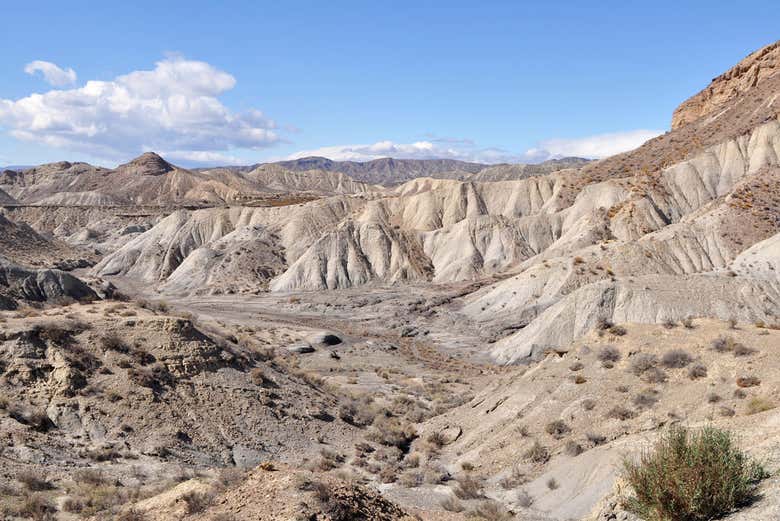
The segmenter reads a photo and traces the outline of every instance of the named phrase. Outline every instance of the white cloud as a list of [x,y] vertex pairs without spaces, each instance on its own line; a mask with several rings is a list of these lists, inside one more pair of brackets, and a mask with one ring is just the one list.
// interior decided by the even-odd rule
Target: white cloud
[[26,65],[24,70],[27,74],[34,75],[38,72],[42,74],[46,82],[53,86],[60,87],[75,84],[77,77],[76,72],[71,68],[63,69],[51,62],[36,60]]
[[249,162],[244,159],[230,155],[217,152],[203,151],[160,151],[159,153],[165,158],[175,162],[178,161],[198,164],[219,165],[235,165],[248,164]]
[[631,150],[636,148],[646,141],[663,133],[663,131],[641,129],[623,132],[609,133],[573,139],[551,139],[540,142],[537,146],[526,151],[523,158],[528,161],[542,161],[548,159],[574,156],[593,159],[599,159]]
[[477,148],[471,140],[453,139],[430,141],[421,141],[405,144],[386,140],[377,142],[372,144],[331,146],[297,152],[287,157],[287,159],[296,159],[312,156],[319,156],[339,161],[349,160],[354,161],[366,161],[388,157],[403,159],[454,159],[459,160],[492,163],[517,161],[518,157],[500,149],[494,148]]
[[109,81],[88,81],[83,87],[30,95],[16,100],[0,99],[0,123],[16,138],[74,151],[110,160],[124,160],[147,150],[172,150],[191,155],[223,153],[235,148],[258,149],[272,145],[280,140],[275,130],[275,123],[256,110],[239,113],[232,112],[219,101],[218,96],[233,88],[237,82],[233,76],[204,62],[187,60],[180,57],[170,57],[157,63],[153,70],[132,72]]

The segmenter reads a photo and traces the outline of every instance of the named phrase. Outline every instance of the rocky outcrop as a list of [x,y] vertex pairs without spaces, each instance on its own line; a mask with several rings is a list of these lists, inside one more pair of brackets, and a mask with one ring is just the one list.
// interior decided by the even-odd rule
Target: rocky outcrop
[[66,298],[82,301],[88,301],[98,299],[97,295],[89,286],[79,279],[65,272],[47,269],[33,270],[22,268],[0,257],[0,296],[3,296],[7,307],[15,307],[11,302],[18,300],[32,302],[45,302],[51,300]]
[[731,69],[712,80],[709,86],[684,102],[675,110],[672,119],[672,129],[676,129],[704,116],[714,113],[721,106],[727,102],[732,100],[780,71],[780,41],[769,45],[751,54]]
[[0,205],[11,205],[19,203],[12,197],[0,188]]

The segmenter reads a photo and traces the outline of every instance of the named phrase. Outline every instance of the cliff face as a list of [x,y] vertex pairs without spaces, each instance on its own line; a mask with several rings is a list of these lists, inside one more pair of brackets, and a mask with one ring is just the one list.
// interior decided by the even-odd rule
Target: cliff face
[[712,80],[709,86],[684,102],[675,110],[672,119],[672,129],[676,129],[712,112],[720,106],[755,86],[780,71],[780,40],[763,48],[751,54],[731,69]]

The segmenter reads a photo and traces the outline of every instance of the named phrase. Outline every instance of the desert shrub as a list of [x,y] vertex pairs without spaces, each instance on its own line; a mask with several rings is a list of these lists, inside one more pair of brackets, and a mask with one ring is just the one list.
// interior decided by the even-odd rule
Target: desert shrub
[[665,353],[664,354],[661,359],[661,364],[667,368],[682,368],[687,366],[692,362],[692,358],[690,354],[684,350],[680,349],[674,349]]
[[181,498],[185,505],[185,510],[186,514],[191,515],[202,512],[208,508],[214,498],[211,494],[195,491],[191,491],[182,495]]
[[542,445],[536,440],[533,445],[525,451],[523,455],[525,459],[534,463],[541,464],[546,463],[550,457],[548,449]]
[[517,499],[517,504],[524,508],[529,508],[533,503],[533,498],[526,491],[522,490],[518,492]]
[[469,517],[475,517],[487,521],[506,521],[514,519],[514,515],[508,512],[501,504],[494,500],[486,500],[481,502],[469,512]]
[[664,328],[668,329],[672,329],[676,327],[677,323],[672,319],[666,319],[662,324]]
[[658,365],[658,360],[656,356],[648,353],[640,353],[631,358],[630,370],[634,375],[639,376],[649,369],[654,368]]
[[688,372],[688,377],[693,380],[706,377],[708,373],[706,366],[701,363],[695,363],[689,367]]
[[25,486],[26,489],[30,491],[41,491],[50,490],[54,488],[52,484],[42,475],[36,472],[27,470],[29,471],[22,471],[17,474],[16,479]]
[[734,356],[749,356],[755,353],[756,350],[746,346],[741,343],[735,343],[733,351]]
[[576,372],[576,371],[580,371],[584,366],[581,362],[577,361],[577,362],[572,363],[569,367],[570,370]]
[[250,372],[250,378],[252,382],[256,385],[261,386],[265,386],[269,381],[262,368],[253,368]]
[[434,431],[426,437],[426,441],[432,446],[438,449],[442,447],[447,444],[447,440],[445,436],[439,431]]
[[737,329],[737,325],[738,323],[736,319],[735,318],[731,318],[727,320],[727,324],[730,330],[731,329]]
[[668,377],[666,373],[662,370],[656,367],[654,367],[644,372],[641,377],[643,381],[653,384],[663,383],[667,381]]
[[582,405],[585,410],[589,411],[594,409],[596,405],[596,401],[592,399],[589,398],[582,401]]
[[384,445],[398,448],[405,452],[407,451],[411,443],[417,436],[415,428],[411,425],[395,418],[381,418],[375,421],[367,436],[369,440]]
[[608,330],[610,334],[617,336],[623,336],[627,334],[627,330],[623,327],[618,325],[611,326]]
[[43,494],[38,493],[36,494],[25,494],[22,499],[15,514],[19,517],[26,519],[41,520],[41,521],[53,519],[53,515],[57,510],[55,505]]
[[[116,521],[145,521],[149,518],[142,512],[134,509],[130,509],[123,512],[116,516]],[[212,517],[212,521],[216,521],[218,520]]]
[[81,469],[75,472],[73,477],[75,481],[93,486],[97,486],[106,484],[107,480],[103,473],[99,470],[86,468],[88,469]]
[[432,484],[440,484],[450,479],[450,475],[445,468],[440,465],[435,465],[430,463],[425,466],[423,476],[425,483]]
[[74,498],[68,497],[62,502],[61,509],[62,511],[70,513],[81,513],[84,509],[84,503],[78,498]]
[[619,361],[621,357],[620,351],[616,347],[607,345],[601,348],[597,355],[598,360],[602,362],[611,362],[613,363]]
[[551,490],[555,490],[560,487],[556,479],[555,478],[551,478],[547,480],[546,484],[548,489]]
[[734,398],[740,399],[744,399],[747,395],[745,391],[739,388],[734,390],[733,394]]
[[366,396],[359,398],[351,398],[347,400],[340,406],[338,414],[343,421],[358,427],[364,427],[372,424],[376,416],[376,408],[372,402],[371,397]]
[[145,366],[155,363],[157,360],[153,355],[146,351],[141,349],[135,349],[129,354],[134,362],[140,365]]
[[112,351],[122,353],[129,353],[129,347],[126,342],[117,335],[112,333],[105,335],[100,338],[100,346],[103,351]]
[[34,327],[34,331],[41,340],[48,341],[56,345],[65,345],[70,340],[71,334],[70,330],[56,323],[48,322],[50,323],[39,324]]
[[604,444],[606,441],[606,437],[600,434],[589,432],[591,433],[586,433],[586,440],[594,446],[598,446]]
[[694,329],[695,325],[694,325],[692,317],[687,317],[683,319],[682,318],[681,324],[687,329]]
[[453,491],[458,498],[466,500],[473,499],[478,499],[484,497],[482,483],[472,475],[468,474],[457,477],[457,483]]
[[617,419],[623,421],[634,418],[637,414],[633,411],[623,406],[618,405],[610,409],[606,414],[606,418]]
[[545,432],[546,432],[555,438],[560,438],[568,434],[571,430],[569,426],[562,420],[559,419],[549,423],[545,426]]
[[726,335],[722,335],[715,339],[711,343],[711,349],[712,349],[718,352],[725,352],[732,351],[736,342],[732,337]]
[[653,390],[646,390],[634,396],[633,401],[634,405],[640,408],[649,408],[653,406],[657,403],[658,399],[657,393]]
[[515,488],[528,482],[529,478],[522,471],[519,467],[515,466],[510,473],[510,474],[504,477],[499,480],[499,484],[502,488],[506,490],[510,490]]
[[718,394],[714,393],[709,393],[707,396],[707,402],[710,403],[716,403],[721,401],[721,397]]
[[404,487],[409,488],[414,488],[419,486],[424,483],[424,477],[422,472],[418,470],[406,470],[398,479],[398,483]]
[[573,382],[578,385],[583,384],[587,382],[587,378],[580,374],[576,374],[572,379]]
[[475,468],[473,464],[469,462],[462,462],[461,465],[461,469],[466,472],[470,472],[474,470]]
[[720,406],[719,409],[719,414],[724,417],[731,417],[735,415],[735,411],[734,409],[727,406]]
[[614,323],[610,320],[606,318],[600,318],[597,322],[596,327],[598,330],[603,331],[607,330],[614,326]]
[[623,477],[635,492],[623,501],[626,508],[644,519],[651,520],[702,521],[719,517],[750,501],[753,497],[758,483],[766,474],[762,467],[738,448],[731,434],[713,427],[707,427],[694,431],[679,427],[673,427],[664,434],[651,450],[643,453],[637,461],[626,459],[623,463]]
[[570,439],[564,446],[564,453],[571,457],[575,457],[581,454],[584,450],[582,446],[578,443]]
[[747,402],[746,407],[746,413],[749,415],[760,413],[775,408],[775,404],[767,398],[761,397],[753,397]]

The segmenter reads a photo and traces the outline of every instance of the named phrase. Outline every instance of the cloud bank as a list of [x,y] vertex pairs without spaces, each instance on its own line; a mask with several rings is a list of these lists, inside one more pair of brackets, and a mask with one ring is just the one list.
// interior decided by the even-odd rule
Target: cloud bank
[[[224,106],[217,97],[235,87],[236,81],[233,76],[204,62],[173,57],[157,62],[153,70],[135,71],[108,81],[91,80],[79,88],[52,90],[43,94],[33,94],[17,100],[0,99],[0,124],[18,139],[70,150],[110,160],[123,160],[148,150],[173,150],[181,158],[197,160],[204,157],[216,157],[236,148],[261,149],[281,141],[275,130],[276,124],[257,110],[236,113]],[[32,62],[27,71],[41,72],[48,81],[75,81],[76,75],[46,62]]]
[[472,140],[464,139],[446,139],[418,141],[411,143],[398,143],[388,140],[379,141],[372,144],[339,145],[301,151],[289,155],[286,159],[296,159],[312,156],[319,156],[339,161],[367,161],[387,157],[402,159],[454,159],[458,160],[488,163],[511,162],[515,161],[520,157],[501,149],[495,148],[476,148]]
[[654,130],[634,130],[630,131],[603,134],[574,139],[552,139],[539,142],[536,146],[521,153],[515,153],[499,148],[478,148],[472,139],[448,138],[433,139],[408,143],[397,143],[389,140],[379,141],[372,144],[342,145],[330,146],[300,151],[288,156],[287,159],[296,159],[312,156],[320,156],[335,160],[367,161],[387,157],[403,159],[452,159],[491,164],[499,163],[540,162],[545,160],[572,156],[593,159],[599,159],[634,149],[646,141],[662,133]]
[[523,155],[526,161],[541,161],[549,159],[565,157],[581,157],[591,159],[599,159],[635,149],[646,141],[663,133],[662,131],[640,129],[623,132],[608,133],[573,139],[553,139],[542,141],[535,147],[528,150]]

